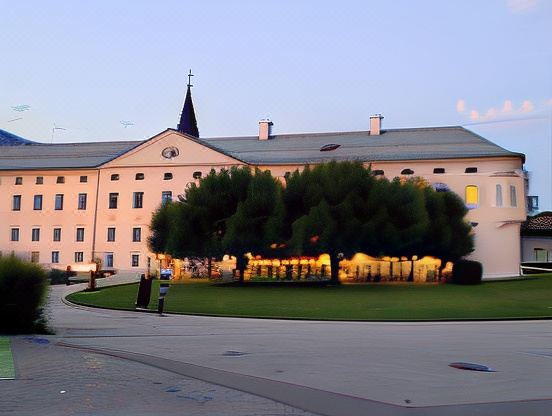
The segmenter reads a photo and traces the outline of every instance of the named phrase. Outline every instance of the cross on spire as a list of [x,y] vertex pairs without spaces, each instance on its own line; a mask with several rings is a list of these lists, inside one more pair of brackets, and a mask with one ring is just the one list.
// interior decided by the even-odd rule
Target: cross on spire
[[195,76],[192,74],[192,70],[190,68],[188,76],[188,82],[187,86],[189,87],[193,87],[193,85],[191,83],[191,77]]

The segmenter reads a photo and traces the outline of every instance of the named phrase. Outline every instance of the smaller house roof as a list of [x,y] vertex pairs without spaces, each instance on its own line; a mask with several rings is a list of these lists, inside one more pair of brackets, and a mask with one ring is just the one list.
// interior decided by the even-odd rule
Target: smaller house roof
[[533,216],[528,218],[521,226],[521,236],[547,236],[552,237],[552,212],[546,211]]

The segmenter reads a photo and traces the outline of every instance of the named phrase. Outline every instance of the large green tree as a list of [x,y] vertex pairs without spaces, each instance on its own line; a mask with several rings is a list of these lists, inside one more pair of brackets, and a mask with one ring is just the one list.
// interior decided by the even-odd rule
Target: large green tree
[[271,246],[280,241],[282,233],[284,214],[281,183],[271,175],[270,171],[262,171],[257,168],[248,185],[246,198],[239,202],[235,212],[226,222],[227,229],[222,242],[225,252],[234,255],[237,260],[237,268],[239,272],[239,281],[243,282],[245,268],[247,264],[245,254],[250,252],[255,255],[270,255]]

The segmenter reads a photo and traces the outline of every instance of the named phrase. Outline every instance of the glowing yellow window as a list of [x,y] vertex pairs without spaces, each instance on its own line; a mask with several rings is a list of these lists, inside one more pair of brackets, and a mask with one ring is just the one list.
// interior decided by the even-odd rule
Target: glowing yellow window
[[478,187],[474,185],[469,185],[467,186],[466,187],[466,194],[465,198],[466,202],[466,206],[470,209],[477,208],[478,204]]

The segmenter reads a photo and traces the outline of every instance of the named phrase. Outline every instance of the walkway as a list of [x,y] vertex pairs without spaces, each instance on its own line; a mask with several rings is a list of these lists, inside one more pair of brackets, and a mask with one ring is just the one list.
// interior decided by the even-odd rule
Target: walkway
[[[66,287],[55,287],[51,293],[50,314],[57,335],[44,337],[50,344],[35,338],[15,337],[13,343],[19,380],[0,383],[0,414],[32,414],[31,409],[40,409],[41,414],[111,414],[274,415],[305,415],[304,411],[322,415],[502,415],[552,415],[552,344],[551,321],[448,323],[344,323],[242,319],[186,316],[172,316],[70,307],[59,300]],[[494,374],[453,369],[447,365],[458,360],[485,364],[497,370]]]

